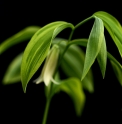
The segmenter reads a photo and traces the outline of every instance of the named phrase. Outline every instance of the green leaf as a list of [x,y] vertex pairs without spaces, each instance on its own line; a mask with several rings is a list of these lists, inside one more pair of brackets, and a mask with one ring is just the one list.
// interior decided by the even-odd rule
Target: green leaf
[[103,77],[104,79],[106,69],[107,59],[107,52],[105,39],[104,37],[103,40],[101,48],[98,54],[97,58],[101,71]]
[[118,49],[120,53],[120,54],[122,58],[122,48],[121,50],[122,46],[122,26],[121,25],[116,18],[109,14],[105,12],[100,11],[95,13],[94,14],[94,15],[102,19],[106,28],[110,34]]
[[32,77],[38,69],[46,57],[50,48],[52,40],[56,37],[56,35],[62,31],[64,29],[70,27],[70,28],[74,28],[72,24],[70,23],[65,22],[61,21],[57,21],[59,22],[54,22],[47,25],[43,27],[38,31],[36,32],[28,44],[24,52],[24,53],[21,66],[21,76],[22,84],[24,92],[26,92],[26,88],[27,84]]
[[[61,63],[61,67],[64,73],[69,77],[76,77],[80,79],[81,79],[81,75],[82,75],[83,68],[85,57],[84,53],[78,46],[71,44],[69,45],[71,45],[68,49],[64,55],[64,56]],[[93,92],[94,90],[93,80],[92,76],[92,72],[90,69],[88,73],[82,82],[83,88],[90,92]],[[63,40],[60,44],[60,46],[62,50],[64,49],[66,45],[66,41]]]
[[11,37],[7,39],[0,44],[0,54],[1,54],[6,50],[12,46],[21,42],[26,41],[24,40],[29,40],[37,30],[39,30],[40,27],[36,26],[32,26],[28,27],[19,32]]
[[22,57],[22,53],[18,55],[10,64],[6,72],[2,82],[4,83],[2,84],[10,84],[15,83],[21,81],[20,74],[20,68]]
[[[107,58],[109,58],[114,70],[116,76],[121,85],[122,85],[122,78],[121,80],[122,76],[121,77],[122,73],[122,65],[111,55],[108,51],[107,54]],[[84,40],[82,39],[77,39],[73,40],[69,43],[71,44],[75,44],[79,45],[84,46],[86,47],[87,45],[87,41],[89,40],[85,39]],[[106,54],[106,53],[105,52],[105,54]]]
[[85,60],[84,64],[83,73],[81,79],[82,81],[88,72],[90,68],[94,62],[99,52],[100,51],[104,36],[104,28],[102,20],[99,18],[95,17],[95,21],[90,34],[87,45],[86,52]]
[[122,59],[122,44],[121,44],[116,36],[114,36],[114,37],[116,41],[116,45],[118,48],[118,50],[120,54],[120,55]]
[[122,86],[122,66],[121,68],[116,65],[117,64],[112,61],[110,61],[113,68],[115,74],[121,86]]
[[[63,59],[62,60],[61,66],[63,70],[64,70],[67,75],[68,73],[68,77],[69,76],[73,77],[72,76],[76,77],[81,78],[81,75],[83,67],[84,58],[84,54],[82,50],[80,50],[80,48],[75,45],[71,45],[73,46],[70,46],[64,55]],[[65,46],[66,46],[66,43],[63,47],[63,44],[61,42],[62,48]]]
[[122,58],[122,45],[120,41],[118,39],[114,34],[114,33],[110,27],[111,26],[108,26],[105,22],[104,24],[105,26],[111,36],[115,43]]
[[122,86],[122,65],[109,53],[108,52],[108,57],[110,60],[112,66],[115,74],[121,86]]
[[85,96],[82,86],[80,79],[76,78],[72,78],[74,77],[70,78],[69,78],[65,80],[60,81],[60,85],[52,85],[54,86],[52,90],[53,90],[53,93],[56,93],[60,91],[63,91],[68,94],[71,98],[74,104],[75,109],[77,116],[80,116],[82,113],[85,103]]
[[[104,37],[102,44],[102,46],[99,53],[97,57],[98,62],[103,76],[104,78],[106,68],[107,58],[107,52],[105,39]],[[74,40],[73,40],[69,43],[70,45],[75,44],[80,45],[86,47],[87,45],[88,39],[76,39]]]
[[69,45],[76,44],[76,45],[80,45],[86,47],[87,45],[88,39],[87,39],[83,38],[85,39],[75,39],[70,42],[69,41]]
[[110,26],[112,23],[115,24],[118,28],[122,29],[121,25],[117,19],[115,17],[108,13],[103,11],[99,11],[93,14],[95,15],[102,19],[106,22],[109,23],[110,22],[111,23]]

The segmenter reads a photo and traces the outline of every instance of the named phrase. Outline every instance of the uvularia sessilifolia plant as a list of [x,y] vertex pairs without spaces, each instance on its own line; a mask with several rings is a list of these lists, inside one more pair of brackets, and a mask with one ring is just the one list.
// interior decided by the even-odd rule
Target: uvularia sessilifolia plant
[[[122,58],[122,27],[116,18],[109,14],[105,12],[99,11],[74,26],[73,24],[67,22],[61,21],[52,22],[42,27],[35,26],[31,26],[24,29],[13,36],[9,38],[0,44],[0,54],[1,54],[10,47],[14,46],[16,44],[20,43],[24,41],[30,40],[27,45],[23,53],[20,53],[10,64],[7,70],[3,79],[3,84],[9,84],[22,81],[22,87],[24,92],[26,92],[27,85],[30,80],[43,63],[44,63],[41,73],[39,77],[33,81],[37,84],[44,82],[45,86],[45,93],[47,101],[45,106],[45,110],[42,124],[46,123],[48,111],[51,99],[54,95],[60,91],[64,91],[70,96],[73,101],[76,113],[79,117],[81,115],[84,107],[85,102],[85,98],[84,89],[91,93],[94,92],[94,85],[92,72],[91,67],[97,58],[101,73],[104,79],[106,70],[107,58],[109,60],[117,78],[122,87],[122,66],[120,62],[115,59],[116,57],[112,56],[107,50],[106,41],[105,39],[104,28],[106,28],[112,39],[116,46],[118,50],[118,54],[120,55],[120,58]],[[88,38],[72,39],[73,34],[77,28],[91,20],[94,19],[94,23]],[[56,36],[62,31],[67,28],[71,28],[69,39],[65,39],[57,37]],[[67,78],[62,80],[59,68],[60,66]],[[86,52],[84,53],[80,46],[86,47]]]

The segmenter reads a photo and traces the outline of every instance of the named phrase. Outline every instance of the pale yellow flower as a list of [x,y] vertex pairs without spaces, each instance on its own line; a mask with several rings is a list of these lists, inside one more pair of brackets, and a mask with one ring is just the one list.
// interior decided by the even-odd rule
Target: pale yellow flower
[[39,78],[38,78],[33,82],[37,82],[35,83],[38,84],[42,82],[44,82],[47,87],[49,85],[51,81],[57,83],[53,80],[53,76],[55,72],[55,70],[57,66],[58,59],[59,55],[59,46],[58,45],[54,45],[51,49],[48,55],[44,64],[44,66],[42,70],[41,75],[40,74]]

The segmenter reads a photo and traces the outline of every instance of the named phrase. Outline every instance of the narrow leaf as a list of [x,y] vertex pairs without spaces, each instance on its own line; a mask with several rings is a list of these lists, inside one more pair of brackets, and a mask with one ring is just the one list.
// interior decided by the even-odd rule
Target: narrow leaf
[[[122,78],[121,74],[122,76],[122,65],[111,55],[108,51],[107,53],[107,58],[111,60],[110,61],[114,70],[116,76],[121,85],[122,85],[122,81],[121,76]],[[83,39],[76,39],[74,40],[73,40],[69,43],[71,44],[75,44],[79,45],[84,46],[86,47],[87,45],[87,41],[88,41],[86,38],[84,42]],[[83,43],[82,44],[82,42],[83,42]]]
[[117,64],[112,61],[110,61],[113,68],[115,74],[121,86],[122,86],[122,65],[121,68],[116,65]]
[[14,83],[19,82],[21,81],[20,74],[20,68],[22,57],[22,53],[18,55],[10,64],[6,72],[2,82],[4,83],[2,84],[10,84]]
[[83,80],[83,79],[86,75],[88,72],[90,68],[94,62],[99,52],[100,51],[104,36],[104,28],[102,20],[96,17],[95,16],[95,21],[90,34],[87,45],[86,51],[86,55],[84,65],[83,72],[81,80]]
[[111,28],[110,27],[110,26],[105,23],[104,24],[105,26],[112,38],[116,45],[121,56],[122,58],[122,44],[121,43],[115,35]]
[[[75,45],[73,45],[69,47],[64,56],[62,60],[61,66],[63,70],[64,70],[67,75],[68,73],[68,76],[72,76],[76,77],[81,78],[82,69],[83,69],[84,58],[84,54],[82,50],[80,50],[80,48]],[[64,47],[62,43],[64,42],[61,43],[62,47],[61,45],[62,49]],[[66,47],[66,44],[65,45]]]
[[115,17],[108,13],[103,11],[99,11],[93,14],[99,17],[105,21],[108,22],[106,21],[113,23],[119,28],[121,29],[122,28],[120,23],[119,22]]
[[103,78],[104,78],[106,69],[107,59],[107,52],[105,39],[104,37],[103,40],[101,48],[97,57],[98,62],[100,67]]
[[[120,80],[121,78],[120,74],[121,76],[122,74],[122,67],[120,63],[108,52],[107,53],[107,58],[109,58],[111,63],[112,63],[113,68],[115,71],[116,73],[117,71],[116,75],[118,79],[118,80],[120,83],[121,85],[122,83],[121,82],[122,80]],[[84,46],[86,47],[87,45],[87,41],[89,40],[85,39],[86,40],[80,39],[77,39],[73,40],[69,43],[71,44],[75,44],[79,45]],[[83,42],[83,43],[82,44],[82,42]]]
[[122,45],[122,36],[121,38],[122,34],[122,29],[121,25],[117,19],[111,15],[105,12],[100,11],[95,13],[94,14],[94,15],[102,19],[103,21],[104,22],[111,27],[113,31],[120,41]]
[[121,86],[122,86],[122,65],[109,53],[107,53],[108,57],[110,60],[112,66],[115,74]]
[[[103,77],[104,78],[106,68],[107,60],[107,50],[106,46],[105,37],[103,40],[101,49],[97,57],[99,64]],[[77,39],[73,40],[69,43],[70,45],[75,44],[80,45],[86,47],[87,45],[88,40],[86,39]]]
[[73,28],[73,25],[69,23],[61,21],[57,21],[59,22],[54,22],[47,25],[43,27],[34,34],[34,35],[28,44],[24,52],[23,58],[22,59],[21,72],[21,76],[22,84],[24,92],[26,92],[26,88],[27,84],[32,77],[38,69],[46,57],[50,48],[52,40],[56,37],[55,36],[64,29],[69,27],[72,28]]
[[70,79],[62,80],[60,83],[60,85],[54,85],[54,88],[52,89],[54,93],[56,93],[60,91],[63,91],[68,94],[71,98],[74,104],[75,109],[77,116],[80,116],[82,113],[85,103],[85,95],[83,91],[82,85],[80,79],[74,78],[68,78]]
[[[119,50],[119,51],[122,58],[122,54],[121,49],[119,46],[120,44],[122,48],[122,26],[121,25],[116,18],[109,14],[105,12],[100,11],[95,13],[94,14],[94,15],[102,19],[106,28],[110,34],[112,38]],[[114,38],[115,35],[116,38]],[[117,37],[117,41],[116,39]]]
[[[85,55],[83,51],[77,46],[72,44],[73,45],[69,44],[71,45],[66,52],[62,60],[61,64],[61,68],[65,74],[69,77],[76,77],[80,79],[81,79],[81,75],[82,75],[83,68],[85,57]],[[86,76],[83,80],[82,82],[83,88],[90,92],[93,92],[94,90],[94,88],[92,76],[92,72],[90,69],[88,73]],[[66,42],[64,41],[63,40],[60,44],[61,49],[64,49],[66,45]]]
[[76,45],[80,45],[86,47],[87,45],[88,39],[87,39],[83,38],[85,39],[75,39],[70,42],[69,41],[69,45],[76,44]]
[[0,44],[0,54],[1,54],[6,50],[12,46],[21,42],[26,41],[24,40],[29,40],[37,30],[39,30],[40,27],[36,26],[32,26],[28,27],[19,32],[11,37],[7,39]]

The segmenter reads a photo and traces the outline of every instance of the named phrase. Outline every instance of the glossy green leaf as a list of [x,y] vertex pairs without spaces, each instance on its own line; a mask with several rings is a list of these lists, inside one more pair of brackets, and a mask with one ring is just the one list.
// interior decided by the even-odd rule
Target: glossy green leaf
[[95,17],[95,21],[90,34],[87,45],[86,52],[85,60],[84,65],[83,72],[81,80],[83,80],[86,75],[88,72],[90,68],[94,62],[99,52],[100,51],[104,36],[104,28],[102,20],[99,18]]
[[104,24],[109,33],[114,41],[116,45],[121,56],[122,58],[122,44],[121,43],[118,39],[114,34],[114,33],[110,27],[111,26],[107,25],[104,21]]
[[4,83],[2,84],[10,84],[14,83],[19,82],[21,81],[20,74],[20,67],[22,59],[22,54],[19,54],[10,64],[6,72],[2,82]]
[[84,55],[82,50],[80,50],[80,48],[74,45],[73,45],[69,47],[64,56],[62,60],[61,66],[63,70],[64,70],[67,75],[68,73],[68,76],[72,76],[76,77],[81,78],[82,69],[83,69],[84,56],[82,55]]
[[122,86],[122,65],[109,53],[108,52],[108,57],[110,60],[112,66],[115,74],[121,86]]
[[[85,58],[85,55],[83,51],[77,46],[72,44],[73,45],[69,44],[71,45],[66,52],[63,58],[61,63],[61,67],[64,73],[69,77],[76,77],[80,79],[81,79],[81,77],[83,69],[84,62]],[[92,72],[90,69],[88,73],[82,82],[83,88],[89,91],[89,92],[93,92],[94,90],[93,80],[92,77]],[[63,40],[60,44],[61,49],[62,49],[66,46],[66,42],[64,41],[63,43]]]
[[[104,78],[106,68],[107,60],[107,50],[106,45],[105,38],[103,38],[102,46],[98,54],[97,58],[101,71],[101,72]],[[76,39],[74,40],[73,40],[69,43],[70,45],[75,44],[80,45],[86,47],[87,45],[88,39]]]
[[[121,80],[122,75],[121,77],[122,73],[122,65],[111,55],[108,51],[107,54],[107,58],[111,60],[110,61],[112,64],[115,74],[116,75],[118,80],[120,83],[121,85],[122,83],[122,78]],[[87,45],[87,41],[89,40],[85,39],[86,40],[80,39],[77,39],[73,40],[69,43],[71,44],[75,44],[79,45],[84,46],[86,47]],[[83,43],[82,44],[82,42],[83,42]],[[105,52],[105,54],[106,54],[106,53]]]
[[104,23],[105,22],[107,25],[111,26],[110,27],[118,38],[120,41],[122,45],[122,36],[121,38],[122,34],[122,29],[121,25],[117,19],[111,15],[105,12],[100,11],[95,13],[94,14],[94,15],[102,19]]
[[82,84],[80,80],[81,79],[75,78],[68,78],[68,79],[60,81],[60,85],[54,85],[53,89],[52,89],[54,93],[56,93],[60,91],[63,91],[68,94],[71,98],[74,104],[75,109],[77,116],[80,116],[82,113],[85,103],[85,95],[83,91]]
[[99,11],[93,14],[99,17],[104,20],[104,21],[109,23],[110,21],[111,25],[113,22],[117,27],[121,29],[122,28],[120,23],[119,22],[115,17],[108,13],[103,11]]
[[[89,40],[86,39],[75,39],[68,43],[69,47],[64,56],[61,63],[61,67],[64,73],[69,77],[76,77],[80,79],[81,79],[81,75],[82,75],[83,68],[85,57],[85,55],[83,51],[77,46],[73,44],[75,44],[83,46],[86,46],[87,45],[87,41]],[[93,77],[91,69],[90,69],[88,73],[85,78],[84,78],[82,82],[83,88],[91,93],[95,90],[94,89]],[[53,40],[53,43],[57,43],[57,42],[59,43],[60,41],[60,48],[61,52],[63,51],[66,46],[67,42],[67,40],[65,39],[59,38],[57,38]]]
[[107,51],[105,39],[104,37],[103,40],[100,51],[99,52],[97,58],[100,68],[103,78],[104,78],[106,69],[107,59]]
[[122,86],[122,66],[121,68],[116,65],[117,64],[112,61],[110,61],[113,68],[115,74],[121,86]]
[[2,42],[0,45],[0,54],[1,54],[6,50],[12,46],[19,43],[24,41],[27,40],[31,39],[31,38],[36,31],[39,30],[40,27],[36,26],[31,26],[29,27],[28,27],[22,30],[16,34]]
[[59,22],[54,22],[47,25],[43,27],[34,34],[34,35],[28,44],[24,52],[23,59],[22,58],[21,72],[21,76],[22,84],[24,92],[26,92],[26,88],[27,84],[32,77],[38,69],[46,57],[50,48],[52,40],[54,39],[56,35],[62,31],[63,29],[68,28],[68,27],[73,28],[73,25],[69,23],[61,21],[57,21]]
[[[121,25],[116,18],[109,14],[105,12],[99,11],[100,12],[96,12],[94,15],[102,19],[106,28],[110,34],[113,40],[118,48],[119,51],[122,58],[122,51],[120,47],[119,48],[120,44],[122,48],[122,26]],[[116,39],[117,37],[117,41]]]

